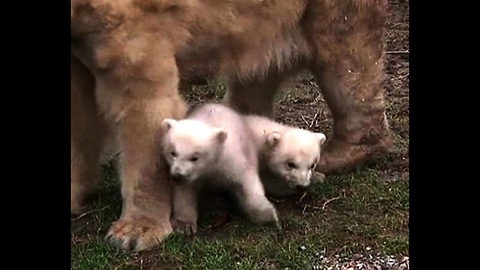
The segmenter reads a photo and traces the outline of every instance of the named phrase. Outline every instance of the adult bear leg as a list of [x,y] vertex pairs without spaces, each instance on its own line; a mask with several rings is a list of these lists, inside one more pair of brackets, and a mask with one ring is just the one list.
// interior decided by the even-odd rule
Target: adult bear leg
[[383,60],[384,47],[383,38],[386,15],[385,1],[373,1],[362,3],[351,1],[340,2],[324,1],[317,3],[320,7],[312,8],[311,24],[307,26],[314,48],[314,58],[312,69],[318,79],[325,98],[333,116],[333,131],[323,150],[322,155],[316,170],[325,173],[345,172],[372,159],[377,154],[382,154],[391,149],[392,145],[385,110],[385,102],[383,84],[384,75]]
[[234,77],[229,78],[228,83],[228,89],[223,101],[224,103],[241,113],[255,114],[270,117],[274,117],[274,98],[279,87],[282,82],[281,78],[276,76],[270,76],[262,79],[256,78],[244,81]]
[[161,121],[165,118],[171,118],[178,119],[183,117],[186,111],[186,105],[178,92],[178,76],[175,64],[175,59],[156,61],[149,66],[145,65],[141,71],[149,73],[132,74],[130,78],[120,78],[129,72],[118,71],[99,75],[97,90],[100,104],[108,117],[115,125],[118,136],[118,142],[121,152],[121,162],[120,171],[123,202],[122,214],[119,220],[114,223],[107,234],[107,238],[112,244],[124,249],[138,251],[144,250],[158,245],[172,232],[170,217],[172,204],[171,195],[170,176],[165,162],[160,155],[160,140],[163,134],[159,134]]
[[78,214],[82,211],[86,198],[94,192],[98,186],[101,178],[101,171],[100,156],[106,136],[107,130],[106,124],[104,120],[99,114],[95,97],[95,83],[93,75],[90,72],[79,60],[72,56],[71,59],[71,214]]

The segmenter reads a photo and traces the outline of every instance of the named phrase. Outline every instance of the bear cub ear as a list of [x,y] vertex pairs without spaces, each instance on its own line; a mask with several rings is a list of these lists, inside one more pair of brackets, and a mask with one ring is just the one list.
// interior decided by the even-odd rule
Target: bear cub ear
[[171,127],[175,125],[177,122],[177,120],[173,119],[166,118],[168,119],[164,119],[161,124],[161,127],[164,132],[166,132],[171,129]]
[[213,132],[214,134],[214,138],[221,144],[223,144],[226,140],[228,136],[227,132],[222,129],[218,128],[215,128]]
[[321,146],[325,143],[326,139],[326,138],[325,134],[321,133],[315,133],[315,135],[319,141],[320,146]]
[[273,147],[277,146],[281,138],[282,137],[280,133],[276,132],[273,132],[267,135],[267,143],[270,147],[274,148]]

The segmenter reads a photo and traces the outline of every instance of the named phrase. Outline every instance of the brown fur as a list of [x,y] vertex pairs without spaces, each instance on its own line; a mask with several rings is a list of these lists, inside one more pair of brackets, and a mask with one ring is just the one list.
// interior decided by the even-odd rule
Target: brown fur
[[[100,153],[102,148],[102,142],[105,138],[105,124],[98,115],[94,93],[94,80],[88,69],[84,66],[76,59],[72,57],[71,60],[71,128],[72,132],[71,141],[71,208],[73,212],[77,212],[81,210],[82,205],[87,196],[91,194],[97,186],[100,175],[100,155],[95,153]],[[87,145],[91,150],[89,151],[82,151],[82,147]]]
[[[78,210],[85,195],[94,189],[93,170],[97,171],[97,157],[101,148],[103,120],[110,125],[118,140],[122,156],[121,176],[124,204],[121,218],[113,225],[108,234],[111,240],[121,247],[141,250],[155,245],[170,233],[172,227],[168,221],[171,209],[169,179],[162,160],[155,166],[159,155],[155,145],[154,134],[163,118],[183,118],[186,108],[177,88],[181,86],[220,76],[227,79],[229,89],[224,102],[241,112],[273,116],[273,96],[285,77],[305,68],[312,70],[319,80],[321,88],[334,117],[334,128],[317,167],[322,172],[333,172],[348,169],[367,160],[375,153],[385,151],[390,145],[381,84],[383,79],[383,28],[386,16],[386,0],[175,0],[72,0],[71,21],[72,55],[81,62],[72,61],[72,95],[82,92],[86,99],[74,106],[72,101],[72,134],[72,183],[72,212]],[[82,121],[90,123],[85,129],[73,123]],[[98,114],[93,109],[95,101],[98,105]]]

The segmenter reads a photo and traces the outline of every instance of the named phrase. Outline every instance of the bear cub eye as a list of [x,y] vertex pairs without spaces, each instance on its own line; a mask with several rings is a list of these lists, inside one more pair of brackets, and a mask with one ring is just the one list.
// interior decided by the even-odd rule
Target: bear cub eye
[[198,161],[198,155],[193,155],[195,156],[190,157],[189,161],[194,162]]
[[171,151],[171,153],[170,153],[172,157],[177,157],[177,153],[175,151]]
[[296,169],[297,167],[297,166],[294,162],[290,161],[287,162],[287,167],[290,169]]
[[313,170],[315,166],[315,163],[310,166],[310,170]]

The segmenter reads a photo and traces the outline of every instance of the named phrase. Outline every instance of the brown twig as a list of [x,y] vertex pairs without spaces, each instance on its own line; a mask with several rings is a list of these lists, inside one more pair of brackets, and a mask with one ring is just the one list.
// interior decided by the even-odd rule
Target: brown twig
[[301,202],[304,198],[306,196],[307,192],[304,192],[297,202],[295,203],[297,204]]
[[306,125],[308,128],[309,125],[307,121],[302,114],[299,114]]
[[109,207],[108,205],[100,209],[95,209],[88,211],[84,213],[83,213],[74,219],[71,219],[71,221],[77,221],[81,219],[82,218],[87,215],[95,212],[99,212],[104,210]]
[[321,209],[324,210],[325,210],[326,205],[331,202],[340,198],[341,197],[335,197],[333,198],[332,198],[326,201],[323,205]]
[[307,207],[310,207],[307,205],[305,205],[302,211],[302,215],[305,215],[305,210],[306,212]]
[[386,51],[386,54],[409,54],[409,50],[404,50],[406,51]]
[[311,129],[312,128],[315,121],[319,113],[320,109],[318,109],[315,114],[310,125],[309,124],[309,129]]
[[397,77],[400,79],[404,78],[408,76],[409,76],[409,71],[407,74],[400,76]]

